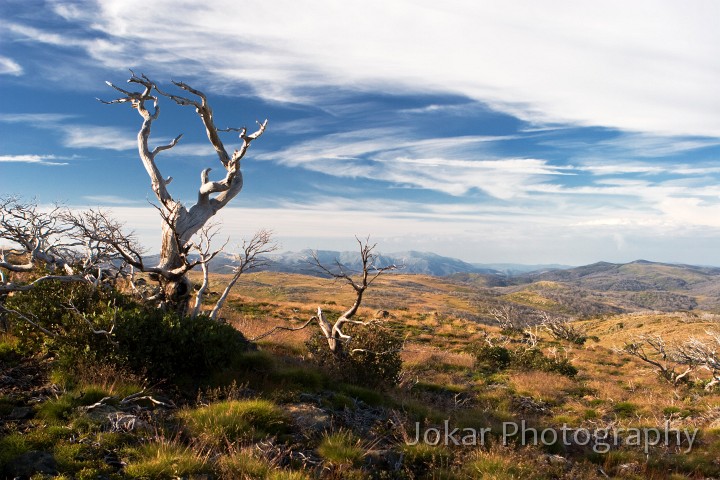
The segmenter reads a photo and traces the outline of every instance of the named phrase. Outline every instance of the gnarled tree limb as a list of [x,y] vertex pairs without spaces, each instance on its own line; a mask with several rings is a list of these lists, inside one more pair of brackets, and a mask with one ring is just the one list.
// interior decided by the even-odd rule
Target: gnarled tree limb
[[[103,104],[130,103],[142,117],[143,122],[137,137],[139,154],[151,181],[151,186],[160,203],[163,222],[161,253],[158,268],[163,272],[174,272],[175,278],[165,283],[164,290],[165,300],[174,305],[176,309],[184,312],[189,296],[189,282],[185,276],[189,264],[187,256],[193,236],[221,209],[241,191],[243,184],[240,162],[252,142],[263,134],[267,125],[267,120],[259,124],[258,130],[248,136],[245,129],[218,129],[215,125],[213,113],[205,94],[182,82],[172,82],[175,86],[197,98],[190,98],[170,93],[160,89],[157,84],[144,75],[137,76],[133,71],[128,82],[142,86],[141,91],[129,91],[108,82],[110,86],[124,96]],[[149,140],[152,123],[158,118],[160,111],[158,103],[159,97],[165,97],[182,106],[193,106],[202,121],[208,138],[226,172],[223,179],[211,182],[209,175],[211,168],[202,169],[197,202],[188,209],[170,195],[167,186],[173,177],[162,177],[155,160],[156,155],[175,146],[180,139],[180,134],[171,143],[150,149]],[[219,132],[240,131],[241,146],[230,155],[220,137]],[[137,269],[153,273],[148,267],[130,263]],[[152,101],[152,107],[147,106]]]
[[352,305],[332,324],[326,319],[320,307],[318,307],[317,322],[328,343],[330,350],[337,354],[341,354],[343,342],[349,341],[351,337],[342,332],[343,325],[347,323],[363,325],[368,325],[374,321],[367,322],[352,320],[360,307],[365,291],[381,274],[399,268],[395,265],[380,266],[374,265],[377,257],[373,252],[377,244],[370,244],[368,239],[363,241],[356,237],[359,247],[361,270],[358,274],[360,279],[354,279],[346,267],[338,261],[334,262],[337,267],[333,270],[322,264],[316,252],[312,253],[313,262],[318,269],[334,279],[343,281],[352,287],[356,295],[355,300]]

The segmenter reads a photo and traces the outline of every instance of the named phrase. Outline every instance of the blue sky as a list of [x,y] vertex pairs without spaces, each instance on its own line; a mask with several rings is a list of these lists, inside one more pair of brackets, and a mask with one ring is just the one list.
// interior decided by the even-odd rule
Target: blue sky
[[[219,126],[249,126],[268,117],[269,127],[243,160],[244,190],[218,217],[231,244],[261,228],[271,228],[284,249],[352,249],[355,235],[371,235],[382,251],[426,250],[475,262],[495,262],[583,264],[601,260],[621,262],[639,259],[720,265],[720,28],[720,3],[713,1],[522,1],[266,2],[222,1],[2,1],[0,11],[0,192],[34,196],[42,203],[61,201],[74,207],[105,206],[129,225],[151,250],[158,248],[160,223],[152,206],[149,180],[137,156],[135,138],[141,118],[126,105],[103,105],[94,98],[114,98],[105,81],[123,85],[130,67],[169,88],[171,79],[184,81],[208,94]],[[185,133],[177,147],[157,157],[162,174],[174,177],[171,194],[190,203],[196,197],[200,171],[209,166],[221,170],[194,112],[164,102],[151,138],[158,144]],[[226,146],[235,148],[233,136],[227,133]]]

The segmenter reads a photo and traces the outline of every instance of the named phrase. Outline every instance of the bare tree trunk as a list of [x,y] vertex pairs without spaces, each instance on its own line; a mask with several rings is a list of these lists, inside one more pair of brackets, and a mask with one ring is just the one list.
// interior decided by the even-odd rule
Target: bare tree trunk
[[[204,94],[181,82],[173,82],[177,87],[197,98],[188,98],[164,92],[145,75],[136,76],[133,72],[128,82],[144,87],[143,92],[134,92],[123,89],[108,82],[110,86],[125,96],[107,103],[130,103],[144,120],[137,136],[139,155],[150,178],[152,188],[160,204],[157,208],[163,219],[160,261],[158,266],[144,271],[152,271],[161,284],[164,295],[163,304],[185,315],[191,293],[191,285],[186,276],[190,262],[188,258],[192,237],[221,209],[241,191],[243,184],[240,162],[252,142],[264,132],[267,122],[260,123],[257,131],[248,136],[246,128],[218,129],[215,125],[212,111]],[[218,181],[211,181],[209,177],[210,167],[201,171],[201,181],[196,204],[189,209],[171,197],[167,187],[173,178],[162,176],[155,161],[156,154],[175,147],[182,134],[166,145],[158,146],[151,150],[149,146],[149,139],[152,122],[159,117],[158,95],[167,97],[179,105],[194,107],[203,123],[208,138],[226,172],[225,177]],[[242,142],[239,148],[229,155],[218,132],[237,131]],[[148,101],[153,103],[152,112],[147,105]]]

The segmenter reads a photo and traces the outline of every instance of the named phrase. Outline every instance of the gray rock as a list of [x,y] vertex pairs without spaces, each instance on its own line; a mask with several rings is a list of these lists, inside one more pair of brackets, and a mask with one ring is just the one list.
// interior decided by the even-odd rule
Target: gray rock
[[9,420],[22,420],[32,418],[34,414],[32,407],[15,407],[11,412],[8,417]]
[[286,410],[300,431],[307,435],[319,434],[327,430],[331,425],[331,417],[321,409],[313,405],[303,404],[297,404],[293,405],[289,405]]
[[554,465],[566,465],[568,464],[568,460],[564,457],[559,455],[549,455],[546,457],[549,464]]
[[9,469],[13,477],[30,477],[36,474],[58,475],[57,464],[52,454],[40,451],[28,451],[14,459],[10,464]]
[[374,471],[398,471],[402,466],[402,455],[401,453],[391,450],[378,449],[380,450],[370,450],[366,452],[364,460],[366,465],[367,466]]
[[79,407],[78,410],[86,417],[90,420],[94,422],[100,423],[104,423],[108,421],[108,417],[113,414],[119,411],[117,408],[111,405],[103,404],[99,405],[95,405],[90,407]]

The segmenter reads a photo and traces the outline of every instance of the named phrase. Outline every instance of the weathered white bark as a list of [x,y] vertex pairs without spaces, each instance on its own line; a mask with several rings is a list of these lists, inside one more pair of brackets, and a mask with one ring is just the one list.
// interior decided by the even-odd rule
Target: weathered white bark
[[241,248],[241,252],[233,256],[235,263],[233,270],[233,276],[226,286],[218,300],[209,315],[211,319],[216,320],[228,297],[230,292],[242,274],[250,270],[258,268],[267,264],[267,260],[264,255],[278,249],[277,244],[272,242],[272,232],[265,230],[260,230],[248,241],[244,241]]
[[196,295],[192,313],[191,316],[193,318],[197,317],[200,312],[205,293],[209,285],[209,267],[207,262],[203,262],[201,266],[203,273],[203,281]]
[[[85,242],[73,224],[67,221],[64,208],[58,207],[47,210],[42,209],[32,202],[23,202],[14,197],[0,198],[0,243],[9,244],[9,248],[0,249],[0,293],[31,290],[40,283],[52,280],[68,282],[86,282],[95,283],[99,280],[94,275],[101,263],[110,261],[111,257],[106,250]],[[44,273],[38,277],[17,274],[39,273]]]
[[328,347],[334,354],[339,355],[343,354],[343,345],[349,341],[351,337],[342,332],[343,326],[348,323],[352,324],[367,325],[373,322],[372,320],[368,322],[353,320],[362,302],[364,293],[371,284],[384,272],[397,269],[396,265],[379,267],[374,264],[375,258],[373,251],[376,245],[370,245],[368,240],[362,241],[356,238],[359,245],[362,269],[359,281],[354,280],[342,264],[336,262],[337,271],[333,271],[321,263],[317,255],[313,254],[314,264],[323,272],[333,278],[345,281],[355,290],[356,297],[351,307],[346,311],[332,324],[326,319],[320,307],[318,307],[317,322],[328,343]]
[[707,339],[703,340],[696,338],[692,338],[676,348],[674,355],[677,360],[687,365],[695,366],[701,369],[706,370],[711,373],[711,380],[705,385],[706,390],[712,390],[716,385],[720,384],[720,333],[711,331],[706,331]]
[[[176,86],[198,98],[192,99],[164,92],[145,75],[136,76],[133,72],[128,82],[140,85],[144,89],[139,92],[127,91],[108,82],[110,86],[125,96],[107,103],[130,103],[142,117],[143,122],[137,137],[139,155],[151,181],[151,187],[160,203],[159,208],[163,220],[160,260],[155,272],[163,285],[167,302],[184,313],[190,293],[190,286],[182,267],[188,263],[187,257],[192,237],[221,209],[229,203],[242,189],[243,181],[240,164],[252,141],[262,135],[267,125],[266,119],[253,134],[248,135],[246,129],[219,129],[215,126],[212,109],[203,93],[181,82],[173,82]],[[173,199],[166,187],[172,178],[163,178],[155,161],[156,154],[174,147],[183,135],[175,138],[171,143],[150,149],[149,144],[152,123],[159,115],[158,95],[164,96],[181,105],[194,107],[204,125],[208,139],[216,152],[222,165],[226,171],[225,177],[218,181],[211,181],[209,177],[210,167],[202,170],[197,202],[188,209],[181,203]],[[224,131],[238,131],[241,143],[240,147],[229,155],[218,133]],[[152,107],[147,106],[151,101]]]
[[[356,237],[360,249],[361,269],[358,282],[347,272],[347,268],[336,260],[336,269],[332,270],[321,263],[316,253],[313,253],[313,262],[318,269],[333,279],[344,281],[352,286],[356,294],[353,304],[332,324],[327,319],[320,306],[317,310],[317,315],[312,317],[305,323],[297,327],[275,326],[270,330],[251,339],[251,341],[256,341],[271,335],[278,331],[295,331],[304,329],[313,323],[317,323],[332,353],[337,356],[345,354],[344,345],[351,340],[350,336],[342,332],[344,324],[371,325],[378,320],[361,321],[353,319],[361,304],[364,293],[367,289],[379,276],[385,272],[398,269],[397,265],[392,265],[379,267],[374,264],[376,257],[373,251],[376,245],[370,245],[368,240],[362,241]],[[373,353],[362,349],[352,349],[349,354],[362,352]]]
[[6,301],[11,293],[30,291],[42,283],[50,281],[87,283],[96,287],[105,279],[113,281],[113,271],[119,274],[114,262],[118,257],[106,246],[84,236],[84,231],[77,227],[66,210],[59,207],[48,210],[39,208],[34,202],[23,202],[13,197],[0,198],[0,244],[9,244],[9,248],[0,249],[0,324],[7,330],[11,318],[24,322],[48,336],[59,336],[54,332],[43,327],[41,321],[29,312],[21,312],[6,306]]

